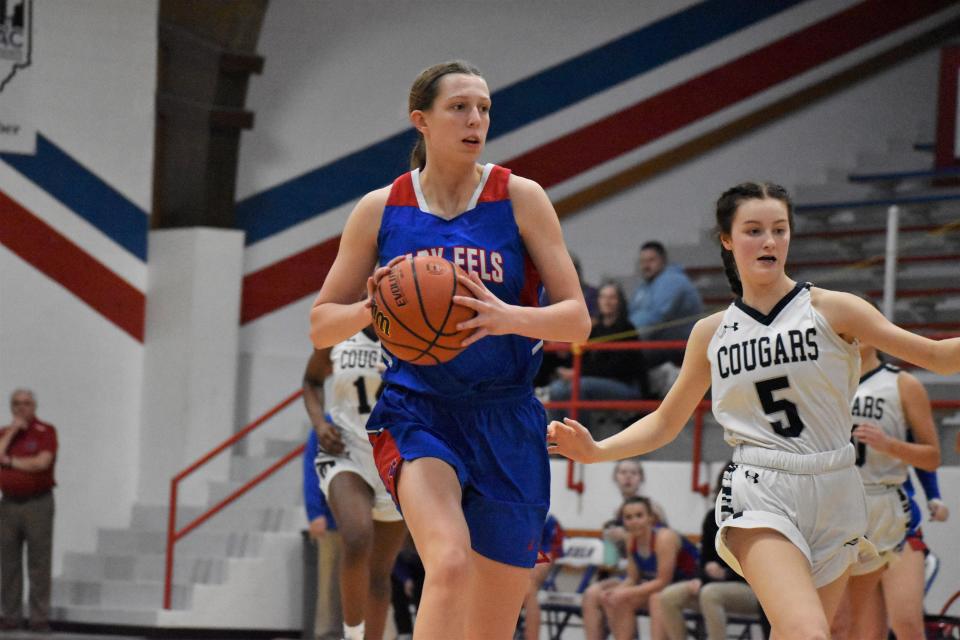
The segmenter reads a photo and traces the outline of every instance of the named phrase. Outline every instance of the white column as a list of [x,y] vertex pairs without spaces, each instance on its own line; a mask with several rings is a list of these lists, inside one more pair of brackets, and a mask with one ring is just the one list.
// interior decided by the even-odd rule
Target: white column
[[[148,271],[139,486],[138,500],[150,503],[167,503],[171,477],[234,433],[240,303],[243,261],[243,235],[240,231],[204,228],[150,231]],[[226,480],[228,468],[228,452],[223,453],[181,484],[180,501],[196,504],[206,500],[207,479]]]
[[892,322],[894,318],[896,295],[896,283],[898,252],[899,206],[893,205],[888,208],[886,242],[882,311],[886,318]]

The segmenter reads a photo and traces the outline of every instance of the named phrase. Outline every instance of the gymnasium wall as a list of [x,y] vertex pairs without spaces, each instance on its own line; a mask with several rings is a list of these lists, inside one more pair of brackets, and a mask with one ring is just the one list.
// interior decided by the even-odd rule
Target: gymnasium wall
[[[65,549],[93,549],[96,526],[125,526],[136,491],[141,398],[146,244],[151,191],[156,50],[157,4],[154,0],[100,0],[94,1],[44,0],[32,3],[29,64],[17,70],[0,92],[0,122],[19,124],[32,131],[29,154],[0,152],[0,392],[4,400],[2,424],[8,423],[7,397],[16,386],[34,389],[39,403],[38,416],[58,427],[60,449],[56,465],[56,523],[54,544],[57,566]],[[8,10],[21,3],[7,0]]]

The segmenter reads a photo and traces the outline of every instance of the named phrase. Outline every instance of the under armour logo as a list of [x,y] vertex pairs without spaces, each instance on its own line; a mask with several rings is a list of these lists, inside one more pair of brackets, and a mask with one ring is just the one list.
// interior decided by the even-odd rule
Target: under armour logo
[[329,460],[321,461],[317,460],[315,464],[316,470],[321,479],[325,479],[327,472],[336,464],[336,460]]
[[859,538],[855,538],[844,543],[844,546],[856,546],[859,542]]
[[723,337],[728,329],[734,332],[738,329],[739,323],[734,321],[731,325],[723,324],[720,331],[720,337]]
[[745,477],[751,480],[754,484],[758,483],[759,477],[759,473],[755,471],[745,470]]

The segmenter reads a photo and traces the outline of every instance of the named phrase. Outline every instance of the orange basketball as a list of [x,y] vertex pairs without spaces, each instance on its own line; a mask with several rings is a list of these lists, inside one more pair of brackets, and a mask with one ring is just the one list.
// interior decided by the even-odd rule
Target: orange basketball
[[374,328],[383,344],[390,353],[401,359],[417,365],[434,365],[449,361],[462,351],[461,343],[473,330],[456,331],[457,324],[474,317],[475,313],[472,309],[453,303],[453,295],[473,297],[471,292],[457,280],[457,275],[466,273],[450,261],[434,256],[408,257],[394,265],[386,276],[381,279],[375,292],[371,307]]

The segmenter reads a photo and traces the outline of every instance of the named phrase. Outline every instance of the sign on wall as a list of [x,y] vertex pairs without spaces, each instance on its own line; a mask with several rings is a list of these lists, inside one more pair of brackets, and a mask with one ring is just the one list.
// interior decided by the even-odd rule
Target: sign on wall
[[36,131],[29,118],[31,101],[30,80],[29,75],[33,52],[33,0],[0,0],[0,152],[35,153]]

